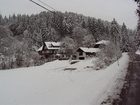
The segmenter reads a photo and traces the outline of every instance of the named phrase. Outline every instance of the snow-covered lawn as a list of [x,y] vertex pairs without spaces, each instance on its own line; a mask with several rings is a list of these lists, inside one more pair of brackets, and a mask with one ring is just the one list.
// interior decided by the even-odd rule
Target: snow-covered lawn
[[139,48],[136,52],[137,55],[140,55],[140,50]]
[[[87,66],[91,66],[93,65],[91,61],[92,60],[81,61],[75,64],[71,65],[70,65],[68,61],[59,61],[57,60],[43,65],[38,67],[34,67],[26,68],[11,70],[4,71],[0,71],[0,105],[97,105],[104,100],[108,93],[111,92],[114,87],[114,83],[116,86],[116,80],[121,77],[125,75],[128,64],[129,58],[127,54],[123,54],[123,57],[120,59],[119,63],[120,65],[118,66],[117,62],[113,64],[107,68],[103,70],[95,71],[97,70],[92,70],[92,68],[87,68]],[[76,70],[72,71],[66,70],[64,71],[65,68],[76,68]]]

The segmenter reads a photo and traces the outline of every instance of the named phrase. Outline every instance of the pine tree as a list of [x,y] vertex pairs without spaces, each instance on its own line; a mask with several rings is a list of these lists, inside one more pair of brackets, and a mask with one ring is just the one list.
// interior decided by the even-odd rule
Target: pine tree
[[133,1],[137,2],[138,6],[137,13],[139,18],[138,21],[137,29],[137,33],[135,37],[135,42],[137,49],[140,45],[140,0],[135,0]]
[[[110,32],[111,36],[110,39],[111,37],[110,41],[113,42],[115,49],[110,49],[112,50],[116,50],[114,51],[115,53],[116,60],[120,59],[119,58],[121,54],[120,47],[120,38],[121,40],[120,35],[120,31],[119,26],[115,19],[114,18],[111,24],[111,28]],[[118,65],[119,65],[119,61],[118,61]]]
[[97,23],[95,19],[94,18],[90,19],[92,18],[88,18],[88,28],[91,33],[93,36],[95,40],[96,43],[98,40],[98,32]]
[[3,25],[3,18],[1,14],[0,15],[0,25]]
[[104,39],[104,34],[105,28],[103,22],[102,23],[101,19],[98,19],[96,23],[96,31],[95,32],[97,33],[95,33],[98,40],[100,40]]
[[86,22],[83,20],[82,24],[82,28],[86,28]]
[[109,40],[110,38],[110,27],[108,26],[106,26],[104,32],[104,39]]
[[124,52],[128,51],[129,47],[129,40],[128,31],[126,25],[123,23],[121,30],[121,41],[120,45],[121,43],[121,48],[122,52]]
[[115,19],[113,19],[113,21],[111,23],[111,30],[110,28],[111,39],[110,39],[114,44],[118,45],[120,42],[120,31],[119,26]]

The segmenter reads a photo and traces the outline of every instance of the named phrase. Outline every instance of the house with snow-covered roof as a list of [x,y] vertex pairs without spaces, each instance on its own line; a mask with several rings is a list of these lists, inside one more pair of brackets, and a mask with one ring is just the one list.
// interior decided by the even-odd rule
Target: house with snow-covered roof
[[110,43],[110,41],[106,40],[102,40],[97,42],[96,42],[93,48],[83,47],[79,47],[76,52],[77,59],[78,59],[82,60],[87,58],[96,56],[98,52],[99,53],[102,49],[103,48],[109,45]]
[[110,41],[106,40],[102,40],[97,42],[96,42],[94,46],[94,48],[101,48],[109,45],[110,43]]
[[58,52],[60,49],[61,43],[59,42],[44,42],[43,44],[37,51],[40,55],[44,55],[46,58],[51,55],[55,55],[54,56],[59,53]]
[[83,60],[88,58],[91,57],[96,56],[97,53],[101,51],[100,50],[99,48],[91,48],[83,47],[79,47],[76,52],[77,59]]

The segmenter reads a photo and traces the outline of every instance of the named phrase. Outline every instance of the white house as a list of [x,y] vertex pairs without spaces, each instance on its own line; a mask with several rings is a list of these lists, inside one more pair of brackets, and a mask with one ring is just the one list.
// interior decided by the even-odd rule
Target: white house
[[90,57],[96,56],[97,53],[101,51],[100,50],[99,48],[89,48],[85,47],[81,47],[79,48],[78,48],[76,53],[77,59],[83,60]]
[[96,54],[99,53],[102,49],[103,48],[111,43],[109,42],[111,41],[103,40],[102,40],[100,41],[96,43],[95,42],[94,48],[83,47],[79,47],[76,52],[76,55],[77,59],[84,59],[98,55]]

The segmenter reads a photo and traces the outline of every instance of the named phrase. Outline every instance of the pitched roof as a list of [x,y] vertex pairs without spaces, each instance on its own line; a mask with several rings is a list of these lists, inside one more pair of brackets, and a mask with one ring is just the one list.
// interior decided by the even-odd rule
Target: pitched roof
[[46,46],[48,47],[52,45],[53,46],[60,46],[62,44],[59,42],[45,42]]
[[37,51],[42,51],[43,47],[42,45]]
[[84,47],[80,47],[81,50],[88,53],[99,52],[101,50],[98,48],[90,48]]
[[94,44],[96,45],[97,44],[102,44],[107,45],[111,42],[107,40],[102,40]]
[[[49,49],[60,49],[60,47],[61,43],[59,42],[45,42],[45,44],[48,50]],[[43,45],[37,50],[38,51],[42,51],[43,49]]]

